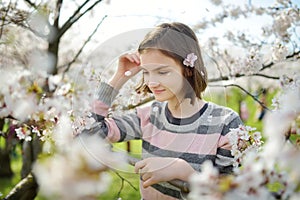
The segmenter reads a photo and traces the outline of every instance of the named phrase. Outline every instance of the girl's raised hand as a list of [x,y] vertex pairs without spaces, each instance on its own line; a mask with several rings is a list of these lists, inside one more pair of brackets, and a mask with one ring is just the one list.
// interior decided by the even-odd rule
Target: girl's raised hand
[[132,72],[132,75],[134,75],[140,71],[140,61],[139,54],[137,53],[128,53],[119,57],[119,61],[118,70],[121,73],[125,74],[125,72],[130,71]]
[[139,72],[141,70],[140,65],[140,61],[139,54],[137,53],[127,53],[120,56],[119,59],[118,67],[116,72],[112,78],[109,83],[116,89],[120,89],[123,84],[133,76]]

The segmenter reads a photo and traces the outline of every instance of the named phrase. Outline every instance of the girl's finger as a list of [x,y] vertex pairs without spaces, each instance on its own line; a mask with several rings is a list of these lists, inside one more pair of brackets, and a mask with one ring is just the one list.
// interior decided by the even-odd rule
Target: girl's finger
[[139,173],[139,170],[143,168],[144,166],[145,168],[146,162],[144,162],[143,160],[138,162],[135,164],[135,170],[134,168],[135,173]]
[[135,54],[131,54],[133,59],[134,59],[135,63],[140,64],[140,59],[138,55],[136,54],[138,53],[133,53]]
[[150,178],[149,178],[143,182],[143,187],[146,188],[156,183],[152,177]]
[[148,180],[148,179],[152,177],[148,175],[150,174],[146,173],[141,176],[141,180],[144,182]]
[[134,57],[130,55],[132,54],[125,54],[124,57],[131,62],[135,62],[134,58],[132,58]]

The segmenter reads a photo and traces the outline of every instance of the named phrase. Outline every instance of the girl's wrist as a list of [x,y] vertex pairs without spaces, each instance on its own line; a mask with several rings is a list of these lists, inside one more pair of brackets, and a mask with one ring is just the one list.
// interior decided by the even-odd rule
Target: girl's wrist
[[186,161],[182,159],[178,159],[177,161],[178,171],[180,173],[176,174],[179,176],[177,178],[184,181],[188,181],[190,176],[194,173],[195,173],[195,171]]
[[109,80],[108,84],[112,86],[114,89],[119,90],[120,90],[123,85],[127,82],[128,78],[127,79],[123,77],[119,76],[115,76],[110,80]]

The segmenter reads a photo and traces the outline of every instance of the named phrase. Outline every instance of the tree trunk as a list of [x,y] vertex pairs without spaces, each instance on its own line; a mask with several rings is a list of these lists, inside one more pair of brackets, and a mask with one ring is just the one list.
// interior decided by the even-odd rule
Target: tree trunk
[[[4,147],[2,148],[0,148],[0,178],[11,178],[14,174],[11,167],[11,160],[10,156],[13,150],[14,137],[15,135],[14,128],[16,127],[12,126],[7,130],[8,131],[4,134],[3,132],[3,135],[5,135],[3,138],[5,141]],[[2,131],[5,123],[4,119],[1,119],[0,122],[0,127]],[[1,135],[0,137],[2,137]]]
[[21,177],[22,179],[26,177],[30,173],[32,169],[32,165],[36,160],[38,156],[42,149],[42,144],[40,139],[36,136],[37,137],[33,137],[32,141],[24,141],[23,146],[22,166],[21,173]]
[[57,39],[52,42],[49,42],[48,47],[48,52],[52,57],[53,55],[53,61],[52,68],[50,74],[55,75],[58,73],[58,68],[57,70],[58,62],[58,52],[60,39]]
[[2,149],[0,149],[0,177],[3,178],[11,178],[13,175],[14,174],[11,168],[10,152],[8,151],[6,151]]

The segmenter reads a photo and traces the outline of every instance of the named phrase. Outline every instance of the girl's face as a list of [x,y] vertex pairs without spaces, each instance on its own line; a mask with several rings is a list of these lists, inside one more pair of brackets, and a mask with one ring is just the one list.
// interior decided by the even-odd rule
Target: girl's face
[[143,72],[144,80],[145,84],[147,85],[154,95],[156,100],[161,101],[167,101],[170,103],[175,103],[175,104],[183,99],[184,93],[183,89],[184,83],[184,78],[182,74],[182,67],[173,59],[165,55],[158,50],[150,50],[140,55],[142,72]]

